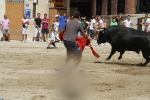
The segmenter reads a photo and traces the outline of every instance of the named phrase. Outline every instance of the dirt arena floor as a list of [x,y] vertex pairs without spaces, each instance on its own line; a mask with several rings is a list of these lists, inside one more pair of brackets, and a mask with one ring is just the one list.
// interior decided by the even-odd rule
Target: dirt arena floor
[[114,55],[110,61],[105,61],[110,52],[111,48],[109,44],[105,44],[105,46],[94,46],[94,48],[100,56],[100,58],[95,58],[89,48],[90,47],[86,47],[83,53],[83,58],[78,68],[78,72],[77,75],[72,67],[72,63],[71,61],[67,67],[61,66],[65,58],[66,51],[62,43],[57,43],[57,49],[46,49],[48,43],[44,42],[35,42],[29,41],[29,43],[22,43],[19,41],[12,41],[10,42],[0,42],[0,98],[3,98],[5,100],[150,100],[150,63],[145,67],[140,67],[136,64],[138,64],[145,61],[141,54],[136,54],[135,52],[131,52],[127,51],[123,56],[123,57],[119,62],[118,58],[119,54],[118,52]]

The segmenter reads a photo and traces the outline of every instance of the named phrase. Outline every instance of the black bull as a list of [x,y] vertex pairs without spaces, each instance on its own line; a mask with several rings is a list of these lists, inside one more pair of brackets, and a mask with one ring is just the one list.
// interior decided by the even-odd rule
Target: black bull
[[146,60],[146,61],[143,65],[142,63],[139,65],[145,66],[149,63],[150,59],[149,57],[150,55],[150,33],[149,33],[142,31],[137,30],[130,28],[121,27],[117,26],[114,26],[110,27],[106,28],[108,29],[104,29],[104,31],[99,34],[97,42],[98,44],[105,43],[107,42],[111,44],[112,48],[111,47],[111,52],[107,59],[106,60],[112,59],[111,58],[114,54],[116,51],[120,52],[120,57],[119,55],[118,60],[120,60],[125,51],[134,51],[139,54],[140,50],[141,51],[143,56]]

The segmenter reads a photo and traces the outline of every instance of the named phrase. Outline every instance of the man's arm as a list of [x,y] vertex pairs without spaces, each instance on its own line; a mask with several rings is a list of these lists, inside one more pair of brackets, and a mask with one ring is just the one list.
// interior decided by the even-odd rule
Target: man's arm
[[92,41],[92,38],[90,37],[83,31],[82,33],[81,31],[82,36],[87,39],[91,41]]
[[118,18],[119,20],[122,16],[121,12],[118,16]]
[[125,26],[125,21],[124,22],[123,20],[122,25]]
[[34,21],[34,25],[37,27],[39,27],[36,23],[36,18]]

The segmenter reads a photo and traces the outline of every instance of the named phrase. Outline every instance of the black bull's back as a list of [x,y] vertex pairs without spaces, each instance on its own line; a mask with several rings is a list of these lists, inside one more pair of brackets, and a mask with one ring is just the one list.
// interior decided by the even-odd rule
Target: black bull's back
[[116,51],[120,52],[120,57],[119,55],[118,59],[121,59],[123,54],[124,54],[125,51],[134,51],[138,53],[141,51],[143,55],[143,56],[146,60],[147,61],[143,64],[141,65],[147,65],[147,64],[150,60],[149,61],[150,51],[150,33],[145,32],[137,30],[130,28],[121,27],[117,26],[112,26],[114,27],[109,27],[106,29],[104,29],[104,32],[100,32],[97,42],[98,44],[107,42],[110,43],[112,47],[111,52],[107,59],[108,61]]

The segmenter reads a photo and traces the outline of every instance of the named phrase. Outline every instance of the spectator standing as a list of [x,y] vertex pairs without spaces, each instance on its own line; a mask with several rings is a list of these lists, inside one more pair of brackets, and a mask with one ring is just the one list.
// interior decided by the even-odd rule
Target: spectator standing
[[2,27],[0,30],[2,30],[3,37],[3,41],[7,40],[6,39],[6,33],[8,36],[8,41],[10,41],[10,30],[9,26],[10,24],[10,20],[8,19],[6,14],[4,14],[4,18],[0,21],[0,24]]
[[133,24],[130,18],[130,15],[128,15],[126,21],[125,19],[122,23],[122,25],[128,28],[132,27],[130,26],[133,25]]
[[64,13],[63,16],[59,16],[60,24],[59,26],[60,32],[63,30],[67,22],[66,13]]
[[117,23],[117,26],[119,26],[119,20],[120,20],[122,16],[121,12],[119,15],[117,15],[115,19]]
[[27,37],[28,31],[29,19],[27,19],[25,14],[24,13],[23,18],[21,21],[22,25],[22,42],[27,42]]
[[36,41],[36,38],[39,32],[39,41],[41,41],[41,21],[42,21],[40,17],[41,15],[39,12],[37,15],[37,18],[34,19],[35,31],[34,37],[34,41]]
[[103,22],[103,28],[107,28],[106,17],[104,17],[102,18]]
[[[48,23],[49,25],[49,19],[47,18],[47,14],[45,12],[44,17],[42,20],[42,41],[48,41],[48,36],[49,30],[48,25],[49,27]],[[46,38],[44,40],[45,35],[46,33]]]
[[[103,32],[100,30],[106,28],[106,23],[105,23],[105,19],[106,17],[104,17],[103,18],[101,16],[98,16],[98,21],[99,21],[99,28],[98,29],[99,31],[98,31],[98,36],[97,37],[98,38],[98,36],[100,36],[103,35]],[[101,43],[101,46],[104,46],[105,44],[104,43]],[[97,43],[97,42],[96,42]],[[98,44],[97,45],[98,45]]]
[[145,32],[148,32],[146,31],[150,29],[148,29],[150,22],[150,18],[148,18],[148,14],[145,14],[145,16],[143,24],[141,22],[141,25],[145,26],[144,29]]
[[95,29],[96,17],[97,16],[92,16],[92,19],[90,25],[90,36],[93,40],[94,39]]
[[111,24],[110,22],[110,26],[118,26],[118,23],[117,23],[115,18],[113,18]]
[[86,33],[87,35],[88,25],[87,21],[85,17],[81,18],[83,19],[84,25],[84,30]]
[[144,25],[145,25],[145,27],[144,31],[149,32],[150,32],[150,18],[147,17],[146,22]]

